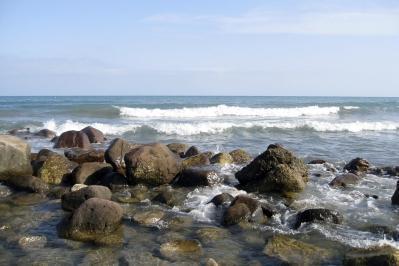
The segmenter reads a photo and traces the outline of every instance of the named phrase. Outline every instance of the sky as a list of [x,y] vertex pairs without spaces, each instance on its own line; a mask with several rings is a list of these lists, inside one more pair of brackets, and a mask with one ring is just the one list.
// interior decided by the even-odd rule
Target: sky
[[227,95],[306,96],[399,96],[399,0],[274,0],[263,1],[211,0],[192,1],[182,0],[132,1],[72,0],[0,0],[0,95]]

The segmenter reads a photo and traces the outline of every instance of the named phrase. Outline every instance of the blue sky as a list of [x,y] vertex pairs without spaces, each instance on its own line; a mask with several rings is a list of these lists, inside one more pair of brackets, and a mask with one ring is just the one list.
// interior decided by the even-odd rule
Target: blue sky
[[213,1],[160,0],[156,1],[102,1],[0,0],[0,95],[278,95],[399,96],[399,1],[379,0],[329,0]]

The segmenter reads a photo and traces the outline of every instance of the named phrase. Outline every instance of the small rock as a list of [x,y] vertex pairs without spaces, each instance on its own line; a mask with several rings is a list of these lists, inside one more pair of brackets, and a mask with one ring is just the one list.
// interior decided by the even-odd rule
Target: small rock
[[192,168],[188,168],[190,169],[183,169],[180,173],[177,178],[176,184],[182,186],[188,187],[199,186],[212,186],[217,184],[221,184],[224,180],[224,178],[223,177],[218,175],[215,171],[202,169]]
[[351,265],[358,266],[359,265],[377,266],[385,265],[390,266],[399,265],[399,251],[391,247],[384,246],[386,247],[378,247],[366,249],[355,249],[347,253],[344,258],[343,263],[344,266],[353,266]]
[[234,163],[237,164],[246,164],[250,162],[252,158],[251,157],[247,152],[241,149],[238,149],[234,150],[229,153],[232,158]]
[[197,147],[193,146],[192,146],[185,152],[184,157],[185,158],[186,158],[200,154],[199,149]]
[[344,188],[350,185],[354,185],[360,182],[361,178],[358,176],[352,173],[347,173],[335,177],[329,184],[330,186],[335,187],[344,187]]
[[96,149],[87,150],[79,148],[71,148],[73,149],[66,150],[65,149],[64,154],[69,160],[80,164],[88,162],[104,162],[104,150],[100,150]]
[[169,259],[175,260],[180,258],[183,257],[194,257],[199,258],[202,254],[203,253],[201,243],[197,240],[189,240],[185,239],[183,240],[175,240],[165,243],[160,246],[160,253],[165,257]]
[[43,129],[35,133],[36,136],[52,139],[52,138],[56,137],[56,133],[55,132],[48,129]]
[[233,159],[231,155],[228,153],[219,153],[215,155],[210,159],[211,164],[217,164],[215,163],[222,165],[231,164],[233,163]]
[[298,229],[301,225],[302,223],[307,222],[328,222],[336,224],[338,224],[342,223],[343,218],[341,214],[336,211],[331,211],[333,210],[318,208],[320,209],[308,209],[297,214],[296,221],[294,225],[294,229]]
[[54,144],[54,148],[70,148],[77,147],[85,149],[89,149],[91,146],[90,141],[87,135],[81,131],[77,131],[71,130],[72,131],[67,131],[63,133],[59,136],[55,145]]
[[187,168],[198,167],[207,165],[211,164],[210,163],[209,157],[205,154],[203,153],[196,155],[186,158],[182,161],[182,168]]
[[132,217],[135,222],[142,225],[149,226],[159,226],[162,219],[165,215],[165,214],[163,211],[159,210],[150,210],[152,211],[139,212],[137,213]]
[[223,193],[214,197],[210,202],[211,203],[212,203],[216,206],[225,205],[230,204],[234,199],[234,197],[228,193]]
[[362,176],[366,174],[369,168],[369,162],[366,160],[358,157],[352,160],[347,164],[344,167],[344,169],[358,176]]
[[27,251],[34,249],[40,249],[44,247],[47,243],[47,238],[44,236],[24,236],[19,239],[18,242],[19,247],[24,250]]
[[317,159],[313,160],[307,163],[310,164],[324,164],[327,162],[325,160],[321,159]]

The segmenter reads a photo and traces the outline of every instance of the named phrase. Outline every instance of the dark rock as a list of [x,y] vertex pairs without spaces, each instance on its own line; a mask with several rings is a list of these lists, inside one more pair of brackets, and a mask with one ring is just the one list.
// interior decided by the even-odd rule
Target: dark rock
[[39,193],[43,193],[47,191],[48,189],[48,185],[39,178],[32,176],[14,176],[9,178],[8,178],[6,182],[7,184],[8,185],[16,189],[25,191],[30,192]]
[[360,158],[356,158],[352,160],[349,163],[344,166],[344,169],[356,175],[361,176],[366,174],[369,168],[369,163],[367,160]]
[[127,187],[128,185],[128,181],[126,177],[120,173],[112,172],[110,172],[104,176],[100,179],[100,184],[109,188],[112,190],[119,190]]
[[88,126],[83,129],[80,131],[86,134],[88,136],[90,143],[101,143],[105,141],[105,138],[103,133],[99,130],[90,126]]
[[257,208],[261,207],[260,206],[260,202],[254,199],[247,196],[241,195],[237,195],[231,203],[231,206],[238,204],[245,204],[249,209],[251,213],[255,212]]
[[63,156],[56,154],[51,154],[46,158],[41,167],[38,171],[38,177],[42,179],[45,182],[51,184],[59,184],[67,180],[69,175],[77,165],[77,164],[70,161]]
[[354,174],[350,173],[346,173],[335,177],[329,184],[330,186],[335,187],[346,187],[349,185],[354,185],[358,183],[361,179],[360,177]]
[[59,136],[55,145],[54,144],[54,148],[70,148],[77,147],[85,149],[90,149],[91,147],[90,141],[87,135],[81,131],[77,131],[71,130],[72,131],[67,131],[63,133]]
[[369,169],[368,172],[370,174],[378,176],[383,176],[385,173],[384,169],[376,167]]
[[157,144],[150,144],[142,146],[132,150],[125,155],[126,171],[126,175],[129,181],[133,184],[141,183],[154,186],[170,183],[180,171],[180,164],[175,155],[163,144],[155,143]]
[[88,186],[72,192],[63,195],[61,199],[61,204],[63,209],[67,211],[72,211],[78,208],[82,203],[91,198],[99,198],[107,200],[110,200],[112,195],[111,191],[107,187],[103,186],[93,185],[92,186]]
[[392,227],[387,226],[383,225],[372,225],[362,229],[371,232],[375,234],[377,234],[381,236],[381,238],[385,238],[390,240],[399,241],[399,231]]
[[43,129],[35,133],[36,136],[52,139],[52,138],[56,137],[56,133],[55,132],[48,129]]
[[302,223],[309,222],[328,222],[338,224],[342,223],[343,218],[341,214],[336,211],[334,211],[327,209],[320,208],[318,209],[308,209],[297,214],[296,221],[294,225],[294,229],[298,229],[301,225]]
[[236,173],[236,177],[239,181],[241,186],[248,191],[271,192],[271,191],[284,193],[289,192],[298,192],[303,190],[308,179],[308,170],[303,161],[294,156],[291,152],[278,145],[270,145],[266,151],[257,157],[248,165]]
[[354,249],[346,254],[343,261],[343,266],[365,266],[363,265],[372,266],[395,266],[399,265],[399,251],[391,247],[385,246],[381,247],[377,247],[365,249]]
[[234,197],[228,193],[224,193],[217,195],[214,197],[212,199],[209,203],[213,203],[215,206],[226,205],[231,203],[234,199]]
[[392,197],[391,196],[391,201],[392,205],[399,205],[399,181],[397,181],[396,189]]
[[228,153],[219,153],[215,155],[210,159],[211,164],[217,164],[215,163],[222,165],[229,164],[233,163],[233,159],[231,155]]
[[69,193],[71,188],[66,186],[51,186],[48,193],[47,192],[47,197],[51,198],[52,199],[61,199],[64,194]]
[[30,145],[20,138],[8,135],[0,135],[0,181],[8,179],[9,177],[18,176],[28,176],[32,175],[32,168],[30,162],[30,156],[31,150]]
[[98,149],[87,150],[79,148],[72,148],[74,149],[66,150],[64,151],[64,155],[70,160],[80,164],[87,162],[104,162],[104,150],[96,150]]
[[237,224],[243,221],[248,221],[251,216],[251,212],[247,205],[243,203],[239,203],[229,207],[224,214],[222,223],[224,226],[228,226]]
[[125,154],[129,152],[131,150],[140,146],[136,144],[132,144],[125,140],[120,138],[116,138],[111,142],[109,146],[105,152],[104,156],[107,163],[111,164],[115,171],[125,172],[121,169],[125,169],[125,165],[124,158]]
[[163,190],[165,191],[161,191],[158,195],[153,198],[153,202],[154,201],[165,204],[169,206],[175,206],[177,199],[173,190]]
[[200,154],[200,153],[197,147],[193,146],[192,146],[185,152],[184,157],[186,158]]
[[100,184],[102,178],[113,171],[113,169],[111,165],[106,163],[92,162],[87,162],[89,163],[83,163],[74,170],[71,175],[72,179],[72,184],[84,184],[89,185]]
[[197,186],[213,186],[213,185],[222,183],[224,180],[224,178],[218,175],[215,171],[195,168],[191,168],[187,169],[183,169],[180,173],[177,178],[176,184],[182,186],[188,187]]
[[176,154],[180,157],[183,158],[186,151],[187,151],[188,147],[188,145],[187,144],[179,143],[171,143],[166,146],[172,151],[172,152]]
[[387,175],[392,176],[399,176],[399,166],[394,167],[392,166],[390,167],[385,167],[384,169]]
[[322,159],[317,159],[313,160],[307,163],[310,164],[322,164],[326,163],[326,161]]
[[208,165],[210,164],[210,160],[208,156],[206,154],[200,153],[202,154],[195,155],[188,158],[185,158],[182,162],[182,166],[183,168],[187,168],[203,166]]
[[250,162],[252,158],[251,157],[247,152],[241,149],[238,149],[234,150],[229,153],[232,158],[234,163],[237,164],[246,164]]

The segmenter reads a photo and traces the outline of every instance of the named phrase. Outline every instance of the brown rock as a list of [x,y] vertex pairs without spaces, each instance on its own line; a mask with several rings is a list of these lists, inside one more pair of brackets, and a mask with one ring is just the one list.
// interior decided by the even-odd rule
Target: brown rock
[[54,148],[70,148],[77,147],[85,149],[89,149],[91,146],[88,136],[84,133],[80,131],[76,131],[70,130],[72,131],[67,131],[63,133],[59,136],[55,145],[54,144]]

